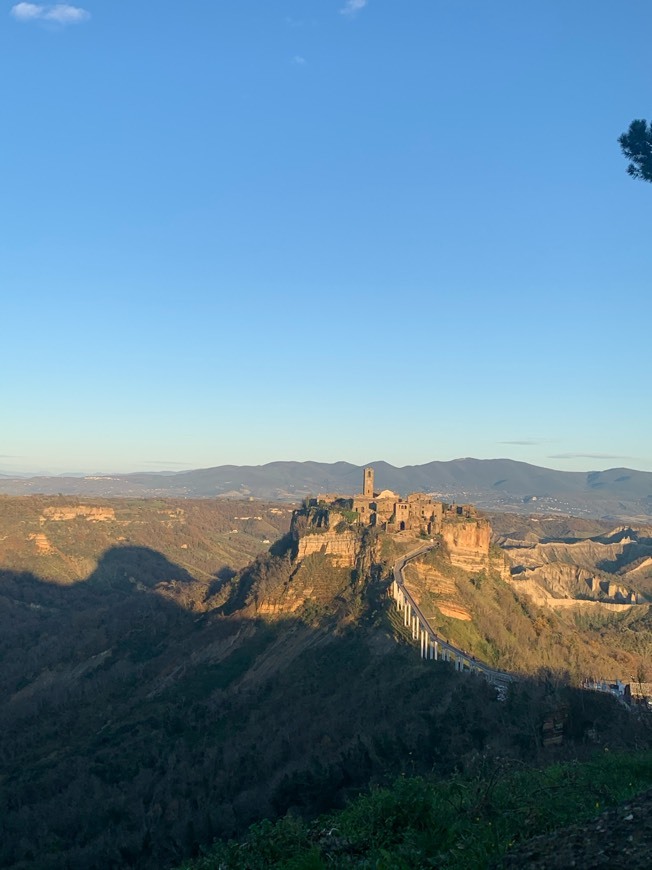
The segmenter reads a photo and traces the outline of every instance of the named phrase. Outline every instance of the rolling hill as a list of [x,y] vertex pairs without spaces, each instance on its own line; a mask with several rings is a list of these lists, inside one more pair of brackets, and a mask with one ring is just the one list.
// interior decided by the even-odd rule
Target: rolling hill
[[[507,459],[482,460],[466,458],[445,462],[435,461],[422,465],[395,467],[383,461],[373,462],[379,487],[401,492],[422,491],[433,493],[443,499],[460,503],[472,502],[482,509],[545,514],[552,513],[644,521],[652,515],[652,473],[621,468],[590,472],[565,472]],[[61,477],[0,478],[0,494],[77,494],[87,496],[121,497],[232,498],[250,497],[290,501],[300,500],[303,496],[323,492],[355,493],[359,491],[362,467],[345,462],[328,463],[287,461],[255,466],[224,466],[173,473],[143,473]]]

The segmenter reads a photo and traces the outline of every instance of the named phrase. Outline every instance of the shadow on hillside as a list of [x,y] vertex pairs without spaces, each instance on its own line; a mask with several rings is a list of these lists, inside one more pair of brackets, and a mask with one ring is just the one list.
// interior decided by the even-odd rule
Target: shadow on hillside
[[[605,697],[581,696],[567,688],[521,683],[503,704],[483,680],[454,672],[450,665],[420,661],[416,648],[394,643],[381,622],[347,622],[334,631],[289,615],[270,622],[240,613],[199,615],[184,605],[183,588],[193,586],[190,574],[157,551],[137,546],[107,549],[86,581],[60,587],[29,574],[0,569],[0,729],[0,776],[11,785],[0,792],[0,867],[48,870],[132,867],[144,870],[174,866],[215,837],[233,835],[255,819],[292,812],[308,815],[328,810],[367,785],[403,774],[472,772],[498,755],[519,761],[541,758],[544,717],[558,710],[572,752],[587,742],[587,729],[607,733],[610,748],[631,728],[632,717]],[[159,585],[174,584],[175,598]]]
[[[194,582],[193,577],[183,568],[171,562],[161,553],[146,547],[127,546],[123,547],[112,547],[102,554],[96,567],[86,579],[67,584],[56,583],[51,580],[41,578],[30,572],[0,568],[0,597],[6,604],[12,601],[36,616],[42,611],[46,613],[53,608],[59,611],[71,610],[78,611],[79,604],[104,606],[112,600],[116,602],[128,597],[134,599],[153,591],[156,584],[176,581],[186,585]],[[157,595],[147,594],[148,599],[158,599]],[[171,603],[160,601],[161,605]]]
[[[85,580],[65,585],[42,579],[35,574],[0,568],[0,692],[4,698],[16,698],[14,713],[23,705],[28,716],[34,705],[28,699],[69,695],[70,685],[63,689],[66,668],[74,668],[101,656],[114,663],[120,658],[131,667],[160,657],[168,646],[195,632],[198,618],[194,606],[205,594],[205,585],[199,584],[196,596],[192,595],[195,580],[184,568],[168,560],[162,553],[144,546],[111,547],[102,554],[95,568]],[[91,662],[88,673],[93,674],[99,664]]]
[[[80,603],[102,606],[112,601],[116,603],[127,598],[134,600],[145,595],[151,606],[176,607],[184,611],[195,611],[195,606],[227,587],[239,573],[228,566],[222,567],[207,584],[199,581],[186,569],[168,559],[164,554],[148,547],[128,545],[108,548],[100,557],[95,568],[85,579],[64,583],[42,578],[31,572],[0,568],[0,600],[14,601],[36,613],[50,609],[77,609]],[[183,593],[194,588],[198,593],[192,598]]]

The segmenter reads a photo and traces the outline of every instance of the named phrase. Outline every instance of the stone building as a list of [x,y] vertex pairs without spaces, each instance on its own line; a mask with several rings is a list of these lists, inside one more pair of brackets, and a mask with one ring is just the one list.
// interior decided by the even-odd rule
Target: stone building
[[373,499],[374,495],[374,469],[370,467],[364,468],[363,477],[363,494],[365,498]]
[[388,532],[410,531],[432,535],[440,532],[444,515],[448,507],[439,502],[433,501],[426,493],[412,493],[404,498],[390,490],[374,491],[374,468],[368,467],[363,470],[363,482],[362,493],[347,498],[332,494],[320,494],[313,504],[336,505],[357,512],[360,524],[376,526]]
[[[466,570],[480,570],[488,561],[491,536],[491,528],[488,520],[479,518],[473,505],[452,505],[436,501],[425,493],[411,493],[404,498],[390,490],[374,491],[374,468],[366,467],[363,472],[363,492],[350,497],[336,494],[321,494],[309,502],[310,508],[322,508],[324,529],[341,522],[343,512],[352,512],[357,515],[357,522],[363,526],[374,526],[388,533],[410,532],[429,536],[440,535],[448,551],[453,564]],[[348,523],[353,520],[350,515],[346,517]]]

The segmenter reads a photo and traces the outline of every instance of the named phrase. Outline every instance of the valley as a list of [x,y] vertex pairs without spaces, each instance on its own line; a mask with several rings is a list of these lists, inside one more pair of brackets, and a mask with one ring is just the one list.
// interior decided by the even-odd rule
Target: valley
[[0,450],[0,870],[552,870],[649,870],[652,841],[652,458],[649,429],[652,123],[649,119],[651,3],[615,3],[394,3],[377,0],[123,3],[75,0],[11,0],[4,6],[0,57],[5,81],[0,270],[3,315]]
[[[75,496],[0,498],[0,689],[2,696],[0,863],[8,868],[173,867],[216,837],[242,836],[250,823],[286,815],[310,819],[400,775],[472,776],[481,758],[499,757],[524,765],[591,756],[596,749],[624,750],[648,741],[648,724],[613,696],[579,688],[588,677],[646,681],[652,639],[647,561],[650,536],[646,527],[609,530],[596,520],[481,516],[469,506],[440,505],[427,498],[400,497],[385,491],[367,494],[357,507],[381,505],[375,521],[363,523],[347,499],[308,500],[297,510],[281,502],[172,499],[81,499]],[[394,568],[406,555],[425,546],[429,550],[405,564],[405,585],[439,637],[471,659],[519,677],[504,695],[463,667],[423,658],[390,595]],[[550,744],[550,722],[558,722],[559,738]]]
[[[111,551],[122,554],[123,570],[129,575],[128,548],[145,548],[158,551],[181,569],[177,580],[190,581],[210,587],[222,571],[232,572],[246,566],[257,554],[266,552],[273,540],[288,531],[292,514],[292,505],[246,500],[110,499],[80,499],[76,497],[54,496],[0,497],[0,569],[31,573],[52,583],[64,585],[77,583],[107,569],[105,554]],[[159,582],[164,578],[143,576],[143,566],[135,566],[133,572],[140,583]]]

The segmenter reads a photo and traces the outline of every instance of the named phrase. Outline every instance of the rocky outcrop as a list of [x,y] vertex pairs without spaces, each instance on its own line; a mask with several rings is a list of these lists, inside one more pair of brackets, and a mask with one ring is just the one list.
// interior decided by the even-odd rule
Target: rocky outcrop
[[652,555],[652,539],[628,527],[613,529],[611,534],[573,541],[551,541],[528,544],[521,542],[506,542],[502,545],[507,549],[514,564],[526,567],[535,567],[550,563],[563,563],[612,571],[621,570],[631,563]]
[[488,565],[491,534],[491,528],[489,522],[483,519],[468,519],[468,520],[444,522],[442,529],[442,538],[447,547],[452,565],[471,571],[480,570]]
[[529,590],[536,586],[540,587],[546,598],[563,600],[568,599],[591,600],[604,603],[621,604],[637,604],[644,603],[643,597],[625,586],[588,569],[562,562],[558,562],[532,568],[517,568],[513,570],[512,578],[516,587],[524,588],[526,582]]
[[539,582],[526,574],[511,578],[509,582],[516,592],[529,596],[536,604],[556,610],[572,609],[577,610],[594,610],[616,612],[627,612],[633,608],[635,604],[616,603],[609,601],[570,597],[559,597],[553,594]]
[[297,561],[302,561],[308,556],[315,554],[331,556],[334,567],[341,567],[354,568],[359,554],[360,546],[360,536],[354,531],[335,532],[333,529],[315,534],[307,534],[298,539]]
[[627,587],[608,579],[602,579],[597,576],[586,581],[591,592],[601,598],[603,597],[616,603],[624,603],[639,604],[644,603],[644,597]]
[[115,510],[110,507],[102,507],[86,505],[80,505],[78,506],[56,506],[45,508],[41,517],[41,523],[47,520],[54,521],[70,521],[78,518],[82,518],[92,522],[107,521],[115,520]]
[[444,616],[463,621],[472,621],[472,616],[462,602],[458,587],[454,579],[445,575],[426,562],[414,560],[404,573],[406,587],[428,620],[430,620],[432,608],[436,607]]
[[647,572],[652,572],[652,557],[643,557],[628,567],[627,573],[631,575],[641,574]]
[[628,527],[614,529],[610,534],[579,540],[546,541],[534,544],[518,544],[504,548],[512,564],[511,573],[517,587],[524,588],[525,581],[532,591],[537,585],[544,597],[557,600],[576,599],[621,605],[643,604],[648,600],[643,589],[632,589],[627,585],[628,571],[632,574],[638,565],[645,565],[648,560],[652,542],[646,534]]
[[41,533],[33,533],[28,536],[28,540],[33,541],[36,547],[37,552],[41,555],[49,555],[53,553],[54,549],[45,534]]

